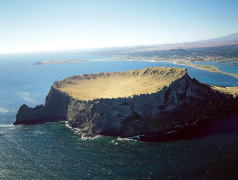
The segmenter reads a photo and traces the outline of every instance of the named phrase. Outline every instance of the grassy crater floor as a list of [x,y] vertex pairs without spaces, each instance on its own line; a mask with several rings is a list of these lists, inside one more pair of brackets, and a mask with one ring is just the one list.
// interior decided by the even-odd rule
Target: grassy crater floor
[[135,95],[148,94],[155,93],[162,89],[163,87],[167,86],[177,79],[180,78],[186,74],[186,70],[182,68],[168,68],[150,67],[145,69],[130,71],[122,72],[106,73],[92,74],[88,74],[80,76],[74,76],[61,81],[55,83],[55,87],[61,91],[66,93],[75,98],[83,100],[90,100],[104,98],[110,98],[129,97]]

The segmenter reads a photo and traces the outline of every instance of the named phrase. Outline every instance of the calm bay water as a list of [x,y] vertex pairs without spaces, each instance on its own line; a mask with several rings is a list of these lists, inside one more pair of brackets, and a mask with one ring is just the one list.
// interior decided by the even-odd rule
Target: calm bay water
[[[0,56],[0,144],[0,179],[117,179],[204,179],[214,177],[218,179],[226,178],[227,176],[232,178],[236,176],[234,167],[238,162],[238,134],[219,134],[191,140],[184,140],[160,143],[144,142],[136,142],[118,138],[108,137],[102,137],[92,140],[83,140],[64,125],[64,123],[48,123],[40,125],[30,126],[13,126],[12,124],[15,120],[15,115],[19,106],[24,103],[33,106],[43,103],[52,83],[68,76],[89,73],[120,71],[143,68],[150,66],[167,66],[186,67],[167,63],[141,62],[117,61],[114,62],[108,61],[85,62],[74,64],[33,65],[34,62],[45,60],[72,59],[93,60],[98,60],[111,59],[107,57],[98,57],[81,53],[70,52],[63,53],[24,54]],[[238,79],[225,75],[198,70],[187,66],[190,76],[199,80],[205,83],[224,86],[238,86]],[[233,65],[233,68],[228,68],[229,64],[224,63],[219,65],[220,69],[233,72],[238,70],[238,64]]]
[[206,62],[195,62],[196,64],[211,65],[212,65],[216,67],[222,71],[230,73],[233,73],[238,74],[238,62],[219,62],[210,61]]

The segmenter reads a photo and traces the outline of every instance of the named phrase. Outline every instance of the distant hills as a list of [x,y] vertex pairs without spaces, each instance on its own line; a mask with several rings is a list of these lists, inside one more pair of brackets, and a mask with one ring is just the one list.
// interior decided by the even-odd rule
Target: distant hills
[[236,33],[222,37],[209,40],[213,43],[220,43],[218,42],[223,43],[221,42],[225,43],[223,42],[230,43],[237,43],[238,41],[238,33]]
[[222,37],[206,40],[197,41],[191,42],[180,43],[168,44],[154,45],[135,48],[134,51],[150,51],[161,50],[180,49],[200,48],[205,47],[214,47],[228,45],[238,45],[238,33],[234,33],[236,34],[233,34]]
[[136,46],[130,47],[114,48],[102,49],[102,51],[98,51],[99,54],[106,55],[120,55],[132,57],[151,57],[161,59],[186,59],[192,61],[204,61],[208,60],[225,61],[238,61],[238,33],[233,34],[222,37],[206,40],[197,41],[180,43],[166,44],[153,45],[143,46]]
[[238,45],[238,33],[234,33],[226,36],[212,39],[197,41],[188,42],[180,43],[162,44],[152,45],[148,45],[134,46],[128,47],[112,48],[102,49],[102,51],[112,51],[110,52],[116,51],[120,51],[125,53],[127,52],[131,53],[132,52],[151,51],[165,50],[176,49],[185,49],[196,48],[209,47],[213,47],[229,45]]

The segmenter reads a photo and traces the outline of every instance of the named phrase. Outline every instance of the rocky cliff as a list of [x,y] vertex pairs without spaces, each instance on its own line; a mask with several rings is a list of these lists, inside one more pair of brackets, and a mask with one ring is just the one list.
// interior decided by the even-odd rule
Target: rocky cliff
[[151,135],[176,129],[182,128],[189,124],[195,124],[198,120],[221,113],[228,110],[238,110],[238,88],[214,87],[201,83],[194,79],[191,79],[188,75],[186,69],[174,68],[164,68],[153,67],[145,69],[123,72],[92,74],[80,76],[74,76],[53,84],[49,93],[46,99],[45,105],[41,105],[34,108],[31,108],[25,105],[21,106],[17,114],[15,124],[34,124],[51,121],[66,120],[71,127],[80,129],[81,132],[89,136],[93,136],[98,134],[125,137],[141,135]]

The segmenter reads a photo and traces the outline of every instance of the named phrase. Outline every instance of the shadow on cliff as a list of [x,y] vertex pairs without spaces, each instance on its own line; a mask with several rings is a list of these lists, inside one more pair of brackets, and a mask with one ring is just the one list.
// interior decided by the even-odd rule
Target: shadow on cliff
[[238,134],[238,113],[237,111],[235,112],[228,112],[222,115],[220,115],[216,117],[204,119],[195,126],[192,126],[185,128],[177,133],[166,134],[150,137],[141,137],[142,142],[143,141],[164,142],[180,140],[196,139],[210,136],[215,135],[219,135]]

